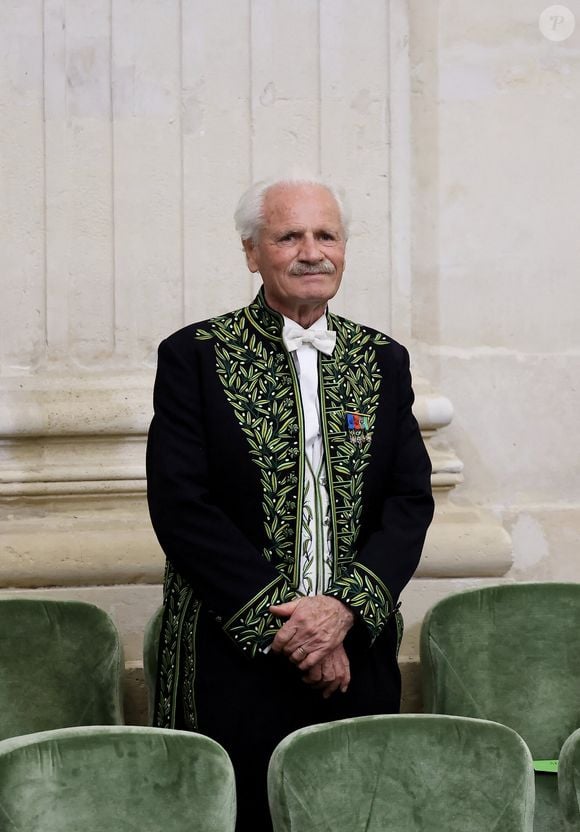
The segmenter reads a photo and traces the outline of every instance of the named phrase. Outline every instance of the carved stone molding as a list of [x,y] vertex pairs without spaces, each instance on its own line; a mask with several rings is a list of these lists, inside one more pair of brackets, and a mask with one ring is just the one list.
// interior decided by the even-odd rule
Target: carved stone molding
[[[4,380],[0,424],[0,513],[1,549],[0,586],[30,586],[157,583],[162,579],[163,557],[149,523],[146,505],[145,456],[146,434],[151,415],[152,373],[131,376],[79,378],[73,381],[55,378]],[[509,537],[494,517],[474,507],[455,504],[449,496],[462,479],[462,463],[439,434],[454,416],[450,400],[432,391],[423,379],[417,378],[415,411],[433,463],[433,484],[437,507],[418,575],[422,577],[502,576],[511,566],[511,546]]]
[[432,482],[436,506],[435,519],[429,530],[417,577],[426,578],[459,578],[503,576],[512,566],[512,550],[510,537],[498,520],[489,512],[467,504],[459,505],[451,499],[453,489],[463,481],[463,463],[439,432],[451,423],[453,416],[453,406],[449,399],[432,391],[424,378],[415,375],[416,400],[414,410],[427,446],[433,467]]

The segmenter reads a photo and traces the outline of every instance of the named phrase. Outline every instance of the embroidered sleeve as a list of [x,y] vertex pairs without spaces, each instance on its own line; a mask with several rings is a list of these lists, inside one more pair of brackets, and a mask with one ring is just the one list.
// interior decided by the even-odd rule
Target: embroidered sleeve
[[223,629],[252,659],[259,652],[263,652],[271,643],[281,625],[284,621],[268,612],[270,605],[276,605],[292,600],[297,597],[296,591],[282,575],[267,586],[241,609],[234,614],[225,624]]
[[394,606],[391,594],[380,578],[362,564],[355,562],[333,583],[325,593],[342,601],[357,613],[368,629],[372,643],[381,632],[388,619],[394,610]]

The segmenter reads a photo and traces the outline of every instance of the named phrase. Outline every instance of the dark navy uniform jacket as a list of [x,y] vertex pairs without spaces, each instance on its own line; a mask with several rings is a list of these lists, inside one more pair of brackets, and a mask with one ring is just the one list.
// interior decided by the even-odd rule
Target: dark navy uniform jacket
[[[281,342],[282,316],[268,307],[261,292],[250,306],[180,330],[161,343],[154,397],[155,415],[150,429],[147,454],[148,496],[152,522],[167,559],[165,609],[160,645],[156,724],[176,726],[176,707],[184,708],[186,726],[196,728],[194,674],[203,672],[194,638],[199,630],[210,634],[212,656],[233,648],[255,661],[282,623],[268,612],[268,606],[297,597],[303,494],[303,420],[296,366]],[[408,354],[402,345],[374,330],[328,313],[328,326],[338,334],[333,355],[319,354],[319,395],[331,514],[334,573],[328,592],[354,609],[360,649],[373,650],[380,641],[390,645],[384,662],[394,662],[403,624],[397,608],[398,596],[415,571],[433,510],[430,483],[431,465],[411,409],[413,401]],[[384,630],[391,631],[390,639],[380,639]]]

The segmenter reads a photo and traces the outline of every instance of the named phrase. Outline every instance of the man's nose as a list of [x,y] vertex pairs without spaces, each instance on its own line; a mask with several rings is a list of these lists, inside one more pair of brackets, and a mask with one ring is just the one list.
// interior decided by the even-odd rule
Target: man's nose
[[314,235],[308,233],[303,236],[299,255],[299,259],[308,262],[318,262],[325,258],[319,247]]

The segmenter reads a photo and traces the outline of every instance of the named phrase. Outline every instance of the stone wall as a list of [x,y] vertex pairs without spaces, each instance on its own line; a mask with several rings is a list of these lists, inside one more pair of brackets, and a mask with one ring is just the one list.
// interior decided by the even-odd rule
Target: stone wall
[[[2,302],[0,306],[0,587],[3,593],[38,593],[94,600],[110,610],[122,631],[135,694],[139,684],[140,641],[144,623],[160,601],[162,557],[146,517],[143,456],[157,343],[180,325],[247,303],[258,286],[245,267],[230,217],[239,193],[253,179],[292,167],[321,171],[347,186],[355,215],[344,287],[332,308],[390,333],[411,348],[417,397],[416,411],[432,457],[438,510],[420,571],[404,595],[407,629],[402,651],[409,709],[418,705],[417,641],[421,618],[430,603],[457,589],[496,580],[578,580],[577,534],[580,526],[580,440],[574,428],[578,401],[578,236],[575,232],[580,172],[577,163],[580,31],[563,42],[549,41],[537,28],[543,4],[493,1],[480,6],[445,0],[366,0],[358,5],[340,0],[163,0],[25,0],[0,6],[0,159],[5,196],[0,203]],[[142,706],[133,695],[132,718],[142,720]]]

